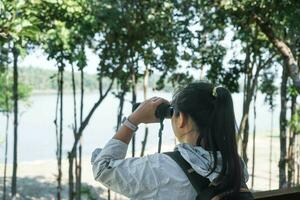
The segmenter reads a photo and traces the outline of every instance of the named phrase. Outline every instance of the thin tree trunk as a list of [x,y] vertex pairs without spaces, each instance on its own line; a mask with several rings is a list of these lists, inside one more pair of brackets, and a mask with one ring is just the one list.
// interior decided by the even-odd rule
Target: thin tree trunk
[[248,143],[249,131],[249,113],[250,101],[247,101],[245,102],[246,106],[245,112],[242,119],[244,120],[244,126],[241,127],[241,132],[243,133],[242,144],[242,157],[246,165],[247,165],[248,161],[247,150]]
[[82,165],[82,136],[80,139],[78,151],[78,156],[79,158],[78,163],[76,167],[76,174],[77,172],[76,177],[76,200],[80,200],[81,198],[81,181]]
[[111,200],[111,192],[108,188],[108,200]]
[[17,165],[18,137],[18,97],[19,99],[18,92],[18,58],[19,54],[18,49],[14,46],[12,52],[13,50],[13,91],[14,111],[14,144],[13,149],[14,147],[13,156],[13,165],[12,184],[12,199],[16,198],[17,186]]
[[[77,114],[76,97],[76,89],[75,80],[74,69],[73,65],[71,65],[72,73],[71,72],[72,78],[72,83],[73,101],[73,107],[74,113],[73,111],[74,117],[73,115],[74,120],[74,124],[73,129],[74,138],[77,131]],[[74,174],[73,176],[74,157],[69,153],[68,152],[69,167],[68,171],[69,177],[69,199],[72,200],[74,199]],[[75,158],[75,162],[76,164],[76,160]],[[75,168],[76,170],[76,165]]]
[[57,199],[59,200],[61,199],[62,185],[61,187],[62,173],[62,151],[63,133],[63,68],[61,65],[59,68],[59,86],[60,108],[59,113],[60,117],[59,122],[59,135],[58,158],[58,175],[57,180],[58,184],[57,189]]
[[[248,99],[248,95],[250,82],[249,77],[249,72],[246,71],[244,75],[245,75],[243,89],[243,111],[242,120],[241,118],[238,134],[238,141],[240,145],[240,152],[242,155],[242,157],[246,164],[247,164],[247,160],[245,160],[246,156],[244,152],[244,150],[246,147],[244,146],[244,142],[246,142],[244,136],[247,135],[247,131],[249,128],[248,120],[249,112],[250,102]],[[249,47],[247,47],[246,51],[246,55],[244,64],[244,68],[249,70],[250,58],[251,53]],[[252,75],[252,71],[251,69],[251,73]]]
[[284,68],[282,73],[281,92],[281,102],[280,121],[280,152],[279,171],[279,188],[287,187],[286,186],[286,172],[285,174],[286,168],[286,130],[287,122],[286,117],[287,97],[287,83],[288,77],[286,69]]
[[69,166],[68,170],[69,178],[68,182],[69,180],[69,198],[70,200],[74,199],[74,184],[73,169],[74,162],[73,157],[69,152],[68,154]]
[[241,151],[242,157],[246,165],[247,165],[248,161],[247,152],[247,148],[249,133],[249,114],[250,106],[252,99],[252,95],[250,89],[251,87],[252,71],[251,69],[251,73],[249,72],[245,75],[244,90],[243,112],[243,113],[240,125],[239,134],[240,135],[242,135],[241,147]]
[[75,136],[77,129],[77,109],[76,94],[76,89],[75,78],[75,74],[73,65],[71,66],[72,68],[72,74],[71,72],[72,78],[72,83],[73,99],[73,111],[74,117],[73,115],[74,121],[74,125],[73,130],[76,130],[74,131],[73,132]]
[[7,199],[6,198],[6,180],[7,174],[6,176],[7,172],[7,161],[8,145],[8,139],[9,123],[9,117],[8,104],[8,100],[7,91],[6,93],[5,99],[6,105],[6,120],[5,137],[5,152],[4,159],[5,157],[4,164],[4,168],[3,185],[3,200]]
[[269,158],[269,190],[271,190],[272,176],[272,158],[273,152],[271,151],[273,151],[272,147],[273,149],[273,134],[274,122],[273,124],[274,120],[273,122],[274,118],[274,109],[272,106],[271,111],[271,124],[270,139],[270,143]]
[[[54,121],[55,127],[56,145],[56,155],[57,163],[58,165],[59,155],[59,134],[58,117],[59,108],[60,96],[60,91],[59,87],[60,81],[60,74],[58,69],[57,78],[57,84],[58,88],[57,91],[57,95],[55,111],[55,117]],[[57,191],[57,196],[58,194],[58,189]]]
[[295,158],[294,154],[295,140],[296,131],[295,126],[296,126],[294,120],[296,112],[297,95],[292,95],[291,102],[291,120],[292,122],[289,133],[289,137],[288,156],[288,187],[292,187],[293,185],[293,179],[295,171]]
[[[132,108],[133,106],[136,102],[136,88],[137,90],[136,85],[137,81],[135,71],[133,68],[132,73]],[[136,138],[134,133],[132,139],[132,157],[135,157],[135,144],[136,142],[135,143]]]
[[256,137],[256,106],[257,90],[257,85],[256,88],[254,95],[253,109],[254,117],[253,121],[254,125],[253,130],[253,138],[252,155],[252,174],[251,187],[253,190],[254,185],[254,181],[255,175],[254,176],[255,170],[255,145],[256,139],[255,141]]
[[[146,67],[146,68],[144,72],[144,79],[143,86],[144,96],[144,100],[148,99],[147,98],[147,93],[149,78],[149,70],[147,66]],[[148,136],[149,130],[147,125],[145,125],[145,129],[144,138],[142,142],[142,143],[141,155],[139,156],[143,157],[144,155],[146,145]]]
[[[299,148],[295,148],[295,167],[294,178],[293,183],[294,181],[294,186],[300,185],[299,184]],[[295,147],[299,147],[300,146],[299,141],[299,132],[297,132],[297,134],[295,136]]]
[[123,90],[118,94],[119,101],[119,105],[118,112],[117,121],[116,132],[119,129],[121,122],[123,114],[123,110],[125,97],[126,92],[127,91]]
[[[8,96],[10,88],[9,87],[9,71],[7,66],[5,77],[5,112],[6,120],[5,137],[5,145],[4,162],[4,168],[3,185],[3,200],[7,199],[6,198],[6,186],[7,170],[7,166],[8,148],[8,140],[9,124],[10,116],[9,111],[10,113],[9,104],[9,96]],[[1,50],[0,52],[2,53]]]
[[[126,90],[124,88],[123,91],[121,86],[121,91],[119,92],[117,96],[119,99],[119,103],[117,120],[116,131],[118,130],[121,124],[121,122],[123,114],[123,110],[125,99]],[[110,200],[111,196],[111,190],[109,189],[107,190],[108,194],[108,200]]]
[[[298,159],[297,164],[297,169],[296,184],[299,185],[300,183],[300,166],[299,159]],[[297,137],[297,143],[298,145],[297,146],[299,147],[300,144],[299,139],[300,138],[298,134]],[[296,158],[300,158],[298,157],[300,156],[299,151],[300,151],[299,148],[297,150]]]
[[[76,177],[76,199],[79,200],[81,199],[81,185],[82,167],[82,138],[81,136],[79,143],[79,147],[78,152],[79,150],[79,162],[77,166],[76,167],[77,170],[75,171],[77,172]],[[81,78],[80,85],[81,90],[80,95],[80,124],[82,124],[83,120],[83,114],[84,96],[84,73],[82,68],[80,71]]]
[[[245,105],[247,97],[247,89],[248,77],[246,72],[244,75],[243,92],[243,113],[239,128],[238,135],[237,139],[238,139],[239,144],[240,148],[240,153],[242,153],[242,139],[243,133],[246,125],[247,117],[248,119],[248,114],[246,114],[246,105]],[[246,69],[249,68],[250,58],[250,52],[249,47],[247,47],[246,52],[246,56],[244,64],[244,68]]]

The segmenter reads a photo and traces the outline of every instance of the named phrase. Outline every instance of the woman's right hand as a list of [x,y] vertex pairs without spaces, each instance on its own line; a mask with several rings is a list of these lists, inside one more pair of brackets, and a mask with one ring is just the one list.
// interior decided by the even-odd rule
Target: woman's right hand
[[153,97],[141,103],[135,111],[128,117],[129,121],[136,125],[138,125],[141,123],[146,123],[144,124],[150,123],[154,123],[159,122],[159,120],[155,115],[156,108],[161,104],[164,103],[170,103],[167,100],[159,97]]

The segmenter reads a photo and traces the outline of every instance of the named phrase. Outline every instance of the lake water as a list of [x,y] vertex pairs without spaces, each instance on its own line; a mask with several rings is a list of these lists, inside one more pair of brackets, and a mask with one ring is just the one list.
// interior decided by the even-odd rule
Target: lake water
[[[56,94],[52,94],[34,95],[30,98],[30,106],[20,105],[19,135],[18,146],[18,161],[28,161],[50,159],[55,159],[55,151],[56,147],[55,136],[55,127],[53,122],[55,115]],[[114,135],[117,118],[117,108],[119,104],[118,100],[113,95],[109,95],[98,108],[91,119],[83,134],[83,155],[90,155],[93,150],[98,147],[103,147],[108,140]],[[68,152],[71,148],[74,140],[71,128],[73,121],[73,100],[71,94],[64,94],[64,128],[63,147],[64,157],[66,158]],[[257,100],[257,134],[270,134],[271,114],[267,106],[263,102],[264,96],[259,94]],[[149,131],[148,142],[146,147],[151,153],[157,150],[159,124],[150,124]],[[164,125],[163,140],[164,148],[169,148],[174,146],[175,142],[170,122],[170,120],[165,120]],[[4,143],[5,119],[3,115],[0,115],[0,162],[3,163],[4,151]],[[84,110],[84,117],[98,98],[98,93],[91,93],[85,95]],[[234,94],[233,98],[238,125],[240,120],[242,112],[242,94]],[[9,132],[9,162],[12,162],[13,136],[13,120],[11,115],[11,120]],[[142,124],[136,134],[136,146],[138,152],[141,147],[141,142],[144,136],[144,127]],[[279,106],[277,106],[274,113],[274,133],[278,134],[279,127],[278,123],[279,117]],[[123,115],[127,116],[130,114],[131,106],[130,104],[131,94],[126,97],[126,102]],[[152,93],[148,96],[159,96],[167,99],[171,99],[172,95],[171,93],[158,92]],[[250,117],[250,130],[253,126],[253,116],[251,112]],[[143,97],[143,92],[138,92],[138,101],[141,101]],[[279,105],[279,99],[277,99],[275,104]],[[78,97],[77,102],[80,102]],[[129,146],[129,151],[132,149]]]

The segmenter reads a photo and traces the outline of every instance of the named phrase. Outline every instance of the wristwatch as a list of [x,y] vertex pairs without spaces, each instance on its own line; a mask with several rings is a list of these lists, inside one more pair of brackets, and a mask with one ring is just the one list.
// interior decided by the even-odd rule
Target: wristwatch
[[130,129],[134,132],[136,132],[138,130],[138,126],[137,126],[131,122],[128,118],[124,117],[122,121],[122,124],[129,128]]

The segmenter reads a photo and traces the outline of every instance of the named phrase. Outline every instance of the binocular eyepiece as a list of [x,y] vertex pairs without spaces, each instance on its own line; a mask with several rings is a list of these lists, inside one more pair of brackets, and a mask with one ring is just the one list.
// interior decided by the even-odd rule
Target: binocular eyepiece
[[[155,115],[157,118],[161,119],[170,118],[168,119],[172,118],[174,110],[173,106],[170,106],[172,105],[165,103],[161,103],[163,104],[158,105],[157,109],[156,107]],[[136,103],[133,105],[132,112],[137,109],[137,107],[142,103]]]

